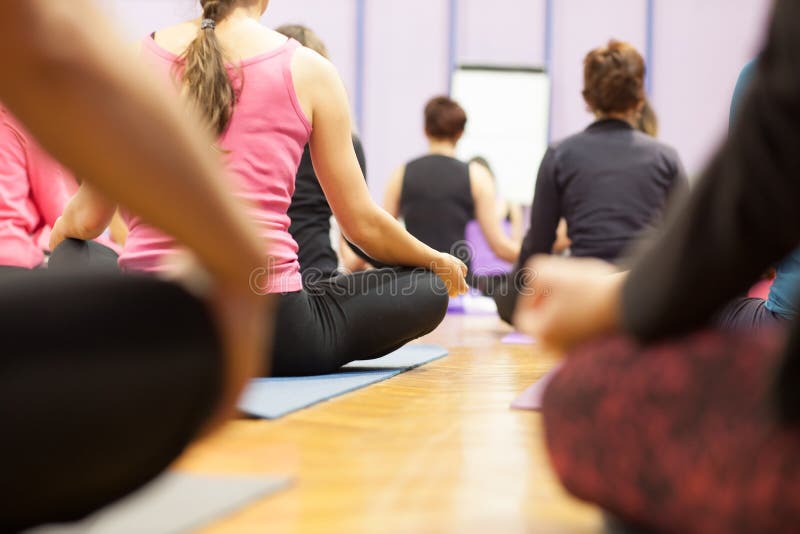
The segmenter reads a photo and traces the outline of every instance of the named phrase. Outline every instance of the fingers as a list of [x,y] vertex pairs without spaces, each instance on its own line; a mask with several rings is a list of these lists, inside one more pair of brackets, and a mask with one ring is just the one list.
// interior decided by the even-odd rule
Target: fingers
[[464,294],[468,292],[469,288],[466,279],[468,272],[468,268],[464,262],[456,258],[457,265],[458,267],[457,271],[460,275],[458,278],[458,294]]
[[456,285],[452,286],[453,290],[451,291],[450,296],[455,297],[467,293],[469,289],[465,279],[463,276],[457,276]]

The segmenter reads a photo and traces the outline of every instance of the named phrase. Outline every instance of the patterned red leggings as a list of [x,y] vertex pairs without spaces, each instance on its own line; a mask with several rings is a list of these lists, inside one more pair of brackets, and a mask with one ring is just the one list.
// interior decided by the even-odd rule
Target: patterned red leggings
[[776,422],[769,392],[785,336],[774,331],[757,334],[726,335],[707,333],[643,349],[627,339],[617,338],[589,344],[575,351],[548,389],[544,401],[545,435],[553,464],[565,487],[579,498],[593,502],[620,519],[653,532],[746,533],[800,532],[800,429],[783,427]]

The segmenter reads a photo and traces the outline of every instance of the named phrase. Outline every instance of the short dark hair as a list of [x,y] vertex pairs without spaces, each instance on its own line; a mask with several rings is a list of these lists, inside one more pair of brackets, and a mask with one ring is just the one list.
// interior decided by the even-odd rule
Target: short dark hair
[[438,139],[456,139],[462,135],[466,126],[467,120],[467,116],[464,110],[457,102],[446,96],[438,96],[431,99],[426,105],[424,114],[425,118],[425,131],[428,136]]
[[584,59],[584,84],[583,97],[592,110],[603,113],[626,112],[638,107],[645,99],[644,87],[645,63],[641,55],[632,45],[611,39],[607,45],[593,50]]

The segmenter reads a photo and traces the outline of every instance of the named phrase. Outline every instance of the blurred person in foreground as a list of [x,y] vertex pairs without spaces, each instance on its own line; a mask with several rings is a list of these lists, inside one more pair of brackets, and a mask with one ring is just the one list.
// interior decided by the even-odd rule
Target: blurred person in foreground
[[672,214],[659,238],[641,255],[630,273],[615,273],[605,262],[538,257],[527,267],[537,274],[519,306],[515,324],[552,348],[568,351],[565,364],[544,395],[544,415],[547,445],[557,474],[570,492],[605,509],[623,523],[648,532],[792,532],[800,522],[800,331],[795,320],[790,329],[726,332],[708,327],[716,310],[745,289],[770,265],[784,258],[800,242],[800,69],[800,0],[777,1],[766,46],[760,58],[757,73],[729,139],[711,163],[686,204]]

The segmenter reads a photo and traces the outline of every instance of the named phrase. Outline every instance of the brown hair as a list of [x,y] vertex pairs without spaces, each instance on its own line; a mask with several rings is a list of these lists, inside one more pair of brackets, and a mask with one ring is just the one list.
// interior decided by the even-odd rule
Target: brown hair
[[425,131],[428,136],[437,139],[444,139],[455,140],[461,136],[466,126],[467,120],[466,112],[458,103],[446,96],[439,96],[431,99],[426,105],[424,114],[425,116]]
[[583,97],[593,111],[604,113],[629,112],[641,104],[645,97],[644,92],[645,62],[638,51],[629,44],[611,39],[607,45],[591,51],[584,60],[584,84]]
[[649,100],[645,99],[644,105],[640,113],[637,124],[637,129],[653,137],[658,137],[659,127],[658,118],[656,113]]
[[[227,57],[216,35],[214,24],[205,28],[201,25],[198,35],[182,55],[179,63],[181,79],[190,102],[195,105],[215,133],[220,136],[228,126],[237,98],[237,91],[226,67]],[[202,20],[207,19],[217,23],[225,18],[236,0],[199,0],[203,9]]]
[[299,24],[287,24],[276,29],[277,32],[297,41],[302,45],[316,52],[327,59],[329,56],[327,48],[323,41],[314,31],[307,27]]

